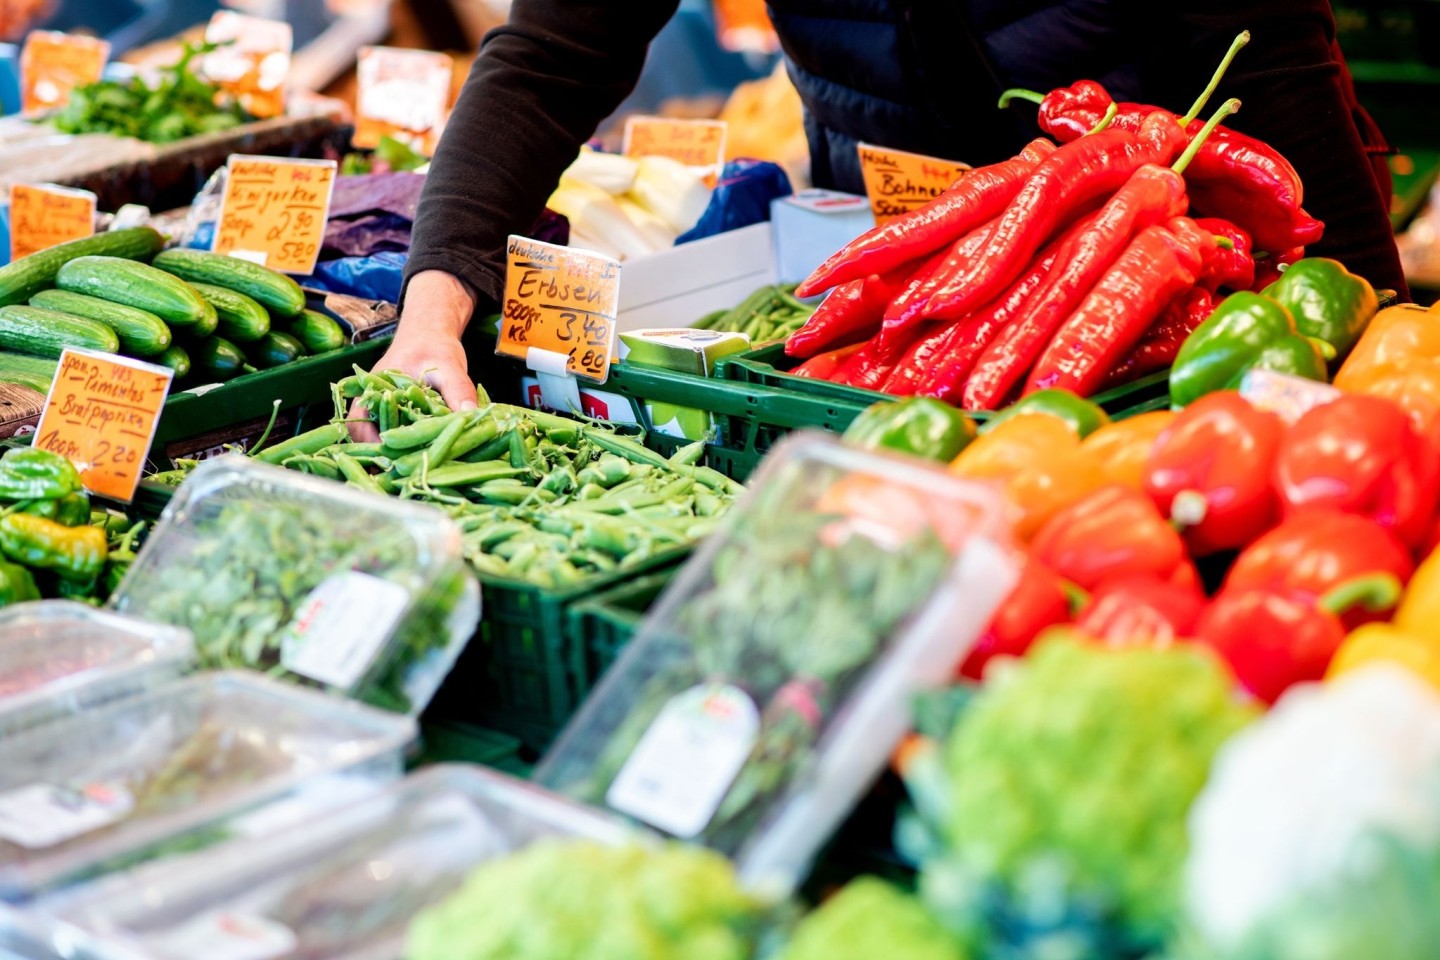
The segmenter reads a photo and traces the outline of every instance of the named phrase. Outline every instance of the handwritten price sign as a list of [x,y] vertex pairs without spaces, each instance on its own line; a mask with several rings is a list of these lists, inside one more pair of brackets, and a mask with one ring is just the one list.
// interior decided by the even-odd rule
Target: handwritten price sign
[[601,383],[608,379],[608,367],[614,350],[619,289],[620,265],[616,260],[592,252],[550,244],[513,235],[508,239],[506,285],[497,353],[523,359],[534,349],[567,357],[566,368],[571,374]]
[[312,273],[318,258],[334,186],[336,163],[332,160],[297,160],[255,156],[231,155],[228,164],[228,177],[213,252],[236,256],[284,272],[307,275]]
[[12,261],[63,242],[92,236],[95,228],[96,195],[88,191],[45,185],[13,184],[10,191],[10,228]]
[[75,464],[87,489],[95,494],[126,502],[132,500],[152,443],[161,408],[168,393],[173,373],[170,369],[119,356],[67,349],[63,353],[36,432],[35,446],[66,457]]
[[357,67],[356,129],[353,139],[354,146],[364,149],[377,147],[382,136],[390,136],[429,156],[433,154],[449,103],[453,73],[453,60],[445,54],[384,47],[365,47],[360,50]]
[[289,73],[293,48],[293,29],[289,23],[244,15],[230,11],[219,11],[214,14],[205,31],[206,42],[223,46],[205,57],[202,67],[206,76],[236,97],[244,108],[254,116],[263,118],[281,115],[285,108],[285,83]]
[[705,174],[709,185],[713,187],[723,165],[727,123],[714,120],[686,120],[655,117],[632,117],[627,120],[624,133],[623,154],[630,157],[649,156],[665,156],[679,161]]
[[27,36],[20,59],[22,110],[28,112],[46,110],[62,106],[68,101],[71,91],[77,87],[97,82],[101,77],[110,52],[110,45],[103,40],[51,31],[34,31]]
[[883,223],[931,201],[971,168],[967,165],[918,154],[860,144],[858,150],[864,183],[877,223]]

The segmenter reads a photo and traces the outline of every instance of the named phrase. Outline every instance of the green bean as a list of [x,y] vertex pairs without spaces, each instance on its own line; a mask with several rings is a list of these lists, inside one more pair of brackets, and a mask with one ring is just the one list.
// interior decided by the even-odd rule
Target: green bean
[[728,309],[720,309],[707,314],[692,324],[692,329],[705,330],[714,329],[716,323],[728,313]]

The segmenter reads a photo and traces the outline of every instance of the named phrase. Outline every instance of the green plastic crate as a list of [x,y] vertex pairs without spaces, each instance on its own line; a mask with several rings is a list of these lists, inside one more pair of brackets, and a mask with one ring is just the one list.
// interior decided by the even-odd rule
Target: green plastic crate
[[437,763],[456,762],[480,764],[519,776],[528,776],[533,758],[525,752],[522,742],[516,737],[475,725],[440,720],[427,721],[421,723],[420,751],[411,767]]
[[637,631],[646,613],[674,576],[678,568],[673,566],[598,593],[574,605],[569,612],[571,635],[580,638],[585,650],[591,688],[615,661]]

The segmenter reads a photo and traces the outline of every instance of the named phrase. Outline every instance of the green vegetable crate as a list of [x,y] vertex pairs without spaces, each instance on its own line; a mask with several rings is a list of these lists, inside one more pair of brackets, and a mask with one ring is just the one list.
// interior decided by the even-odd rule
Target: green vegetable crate
[[[787,372],[796,362],[785,356],[783,344],[775,343],[721,359],[716,366],[716,375],[723,380],[754,385],[780,391],[789,396],[801,396],[864,407],[888,398],[886,393],[794,375]],[[1098,394],[1091,398],[1116,419],[1168,407],[1168,371],[1162,371],[1125,385]],[[971,415],[976,420],[988,419],[988,412],[978,412]]]
[[573,606],[568,613],[570,634],[580,639],[586,652],[587,666],[592,685],[615,660],[634,635],[648,610],[673,577],[678,567],[669,568],[639,577],[610,589],[597,593]]

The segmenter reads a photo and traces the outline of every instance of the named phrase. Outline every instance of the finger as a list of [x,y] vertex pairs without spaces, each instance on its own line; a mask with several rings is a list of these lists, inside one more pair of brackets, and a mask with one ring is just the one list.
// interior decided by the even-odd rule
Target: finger
[[440,393],[447,406],[452,410],[474,409],[478,404],[478,395],[474,384],[469,378],[462,366],[446,365],[427,370],[425,374],[426,382]]
[[359,443],[379,442],[379,433],[375,425],[368,420],[369,413],[360,401],[356,400],[352,403],[348,416],[348,428],[352,441]]

